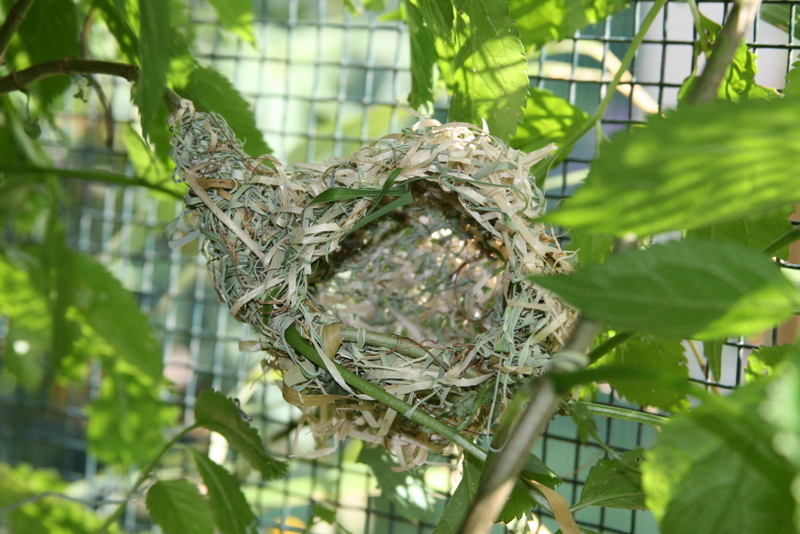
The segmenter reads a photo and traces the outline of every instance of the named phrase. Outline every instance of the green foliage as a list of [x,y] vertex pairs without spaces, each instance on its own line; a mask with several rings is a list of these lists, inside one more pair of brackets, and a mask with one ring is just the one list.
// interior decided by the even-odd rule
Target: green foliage
[[139,33],[138,56],[140,69],[138,88],[135,94],[135,101],[140,110],[142,130],[146,138],[150,130],[157,110],[161,103],[170,63],[170,54],[172,46],[169,2],[162,0],[139,0]]
[[213,518],[207,503],[195,485],[185,480],[159,480],[147,491],[146,504],[152,518],[166,534],[213,534]]
[[110,353],[104,360],[104,372],[98,396],[92,400],[86,408],[89,419],[86,431],[87,440],[93,453],[102,461],[127,466],[134,464],[143,464],[152,459],[163,447],[165,443],[162,433],[164,428],[175,424],[179,408],[166,405],[160,398],[162,379],[155,379],[141,372],[139,368],[115,361]]
[[745,369],[745,380],[747,384],[772,376],[776,367],[783,361],[797,352],[797,347],[793,345],[778,345],[774,346],[765,346],[753,351],[747,358],[747,365]]
[[240,411],[232,400],[213,390],[204,390],[198,397],[195,411],[196,419],[196,426],[200,426],[221,434],[235,450],[260,472],[263,478],[267,480],[278,478],[284,475],[286,471],[286,464],[276,460],[266,454],[262,441],[256,429],[252,428],[243,418]]
[[573,508],[580,509],[589,506],[600,506],[614,508],[645,510],[645,495],[642,489],[639,465],[643,458],[644,448],[638,447],[630,451],[627,451],[615,459],[606,458],[599,461],[591,469],[581,492],[581,499]]
[[374,474],[383,497],[389,499],[396,507],[398,513],[413,522],[430,519],[435,507],[435,498],[427,491],[422,473],[416,473],[411,471],[399,472],[392,470],[400,464],[384,447],[369,447],[364,443],[356,461],[368,465]]
[[738,105],[722,101],[698,108],[684,108],[660,117],[651,117],[645,126],[616,136],[604,146],[599,157],[593,162],[585,185],[559,209],[545,216],[546,222],[620,236],[632,233],[646,235],[684,228],[689,229],[730,220],[776,208],[800,200],[800,191],[796,186],[793,156],[800,148],[800,105],[788,99],[784,101],[752,101]]
[[272,152],[264,141],[263,136],[256,126],[255,119],[249,105],[232,85],[228,79],[213,69],[202,67],[193,69],[184,87],[176,87],[176,91],[184,97],[192,100],[197,108],[221,114],[235,133],[243,139],[245,152],[252,157],[257,157]]
[[569,276],[535,278],[536,283],[555,292],[580,309],[589,317],[603,322],[618,331],[634,331],[672,338],[714,339],[729,335],[751,334],[770,327],[791,316],[798,303],[798,291],[769,259],[736,243],[704,240],[688,240],[681,242],[676,241],[611,257],[605,263],[590,265]]
[[722,351],[724,343],[722,339],[703,341],[704,354],[707,360],[708,367],[712,376],[718,380],[721,380],[722,366]]
[[[659,520],[662,534],[682,534],[688,532],[719,534],[731,532],[788,534],[795,532],[791,519],[795,504],[790,489],[794,471],[789,463],[771,448],[776,431],[760,419],[759,406],[765,395],[769,381],[764,380],[740,388],[726,398],[701,406],[687,414],[673,417],[663,428],[654,447],[646,453],[642,469],[647,506]],[[796,414],[797,409],[787,411]]]
[[[67,486],[54,470],[35,469],[30,465],[21,463],[13,467],[0,462],[0,509],[6,511],[3,516],[4,523],[10,533],[39,534],[94,534],[102,521],[87,507],[56,494],[66,490]],[[114,525],[108,530],[112,534],[118,533],[119,529]]]
[[577,251],[578,261],[583,265],[587,265],[604,261],[609,255],[613,249],[614,241],[613,235],[605,234],[593,233],[585,229],[581,230],[579,229],[570,233],[570,241],[568,245],[569,250]]
[[[689,378],[689,372],[683,346],[680,341],[639,336],[631,339],[597,362],[601,365],[623,365],[628,368],[646,371],[651,375],[666,374]],[[636,403],[644,407],[651,406],[667,411],[685,411],[689,406],[685,393],[664,388],[656,388],[644,381],[635,382],[610,380],[609,384],[621,395],[631,402]]]
[[253,46],[257,45],[256,44],[252,26],[253,20],[253,8],[251,0],[210,0],[209,2],[214,8],[219,18],[219,22],[221,26],[235,34],[243,40]]
[[800,69],[797,68],[800,66],[800,61],[797,61],[792,64],[792,68],[787,74],[785,78],[786,80],[786,84],[782,93],[788,99],[794,99],[800,96]]
[[574,32],[601,21],[607,17],[627,7],[629,0],[510,0],[509,5],[511,17],[515,20],[523,41],[527,47],[532,45],[540,48],[546,43],[552,41],[560,41],[565,38],[572,36]]
[[[416,109],[433,103],[435,80],[435,67],[437,58],[434,31],[431,26],[435,24],[430,18],[426,21],[418,4],[409,0],[405,0],[404,5],[406,13],[406,19],[411,35],[410,41],[411,65],[411,90],[408,98],[410,106]],[[432,5],[435,11],[435,3],[422,1],[423,7]]]
[[[512,147],[528,152],[542,148],[549,143],[560,145],[579,132],[589,122],[590,117],[587,113],[547,90],[536,88],[530,88],[522,122],[519,126],[516,135],[509,141]],[[553,163],[554,164],[564,158],[565,154]]]
[[449,119],[480,124],[485,119],[492,134],[502,139],[507,139],[517,130],[517,124],[523,117],[522,110],[526,103],[529,84],[523,46],[513,22],[508,16],[508,8],[505,0],[460,0],[456,2],[457,14],[455,33],[459,46],[453,59],[453,75],[450,89],[454,91],[449,110]]
[[236,479],[222,467],[212,461],[201,453],[191,449],[193,459],[207,489],[208,493],[208,501],[218,529],[223,534],[256,534],[256,518],[245,498]]

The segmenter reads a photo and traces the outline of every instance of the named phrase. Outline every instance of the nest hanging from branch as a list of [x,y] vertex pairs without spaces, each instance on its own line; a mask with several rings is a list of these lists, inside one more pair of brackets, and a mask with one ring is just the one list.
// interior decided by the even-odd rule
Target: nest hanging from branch
[[[219,296],[235,318],[251,325],[261,334],[261,347],[280,350],[272,363],[283,371],[283,398],[301,409],[314,434],[322,438],[352,436],[393,449],[404,467],[424,463],[429,451],[441,451],[447,441],[370,398],[353,393],[335,372],[319,368],[289,348],[281,334],[294,322],[319,352],[446,423],[469,432],[487,432],[509,398],[511,386],[529,376],[541,373],[553,352],[563,344],[576,312],[528,281],[528,276],[571,272],[570,253],[562,251],[552,233],[536,221],[544,206],[543,194],[533,183],[529,168],[553,149],[549,146],[532,154],[513,150],[474,125],[423,120],[401,134],[388,135],[344,159],[333,159],[324,165],[298,164],[287,170],[271,156],[252,158],[243,153],[239,142],[220,116],[195,111],[188,100],[171,117],[173,153],[178,175],[190,186],[183,213],[167,231],[185,233],[172,243],[179,245],[201,234],[209,271]],[[333,344],[323,334],[324,326],[341,322],[341,337]]]

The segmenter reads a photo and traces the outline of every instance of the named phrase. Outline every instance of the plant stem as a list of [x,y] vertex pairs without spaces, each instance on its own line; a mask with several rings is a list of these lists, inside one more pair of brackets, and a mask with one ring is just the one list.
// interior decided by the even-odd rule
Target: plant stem
[[36,81],[58,75],[83,74],[106,74],[121,77],[132,82],[138,80],[139,68],[134,65],[99,60],[72,58],[60,58],[42,62],[22,70],[13,72],[0,78],[0,95],[18,90],[26,93],[26,86]]
[[707,103],[716,99],[718,89],[748,28],[749,28],[758,12],[762,0],[738,0],[725,23],[714,44],[712,52],[702,73],[686,97],[686,102],[695,105]]
[[665,4],[668,0],[656,0],[655,2],[642,21],[639,30],[633,39],[625,55],[621,61],[618,69],[614,77],[607,87],[605,96],[601,101],[592,117],[581,130],[572,135],[569,139],[559,151],[558,155],[551,159],[555,160],[563,154],[568,153],[578,141],[596,125],[601,120],[615,93],[616,89],[620,82],[623,76],[627,71],[646,35],[650,27]]
[[2,63],[11,40],[18,27],[24,19],[34,0],[18,0],[9,10],[5,20],[0,28],[0,64]]
[[763,249],[763,253],[770,255],[775,254],[783,248],[800,239],[800,226],[796,226],[784,233]]
[[702,15],[699,10],[696,0],[688,0],[688,4],[693,18],[693,20],[698,37],[699,44],[704,56],[708,57],[710,53],[705,31],[702,24]]
[[115,511],[107,517],[103,523],[95,532],[95,534],[101,534],[106,532],[110,526],[123,512],[129,501],[147,479],[152,471],[156,468],[162,457],[185,435],[197,426],[193,425],[186,428],[179,433],[170,441],[166,444],[158,454],[140,473],[134,484]]
[[[389,393],[380,387],[366,380],[337,363],[333,362],[342,377],[348,385],[371,397],[399,413],[418,423],[458,445],[467,452],[482,461],[486,460],[487,452],[445,423],[412,406],[412,405]],[[294,323],[283,333],[287,343],[307,359],[322,369],[326,369],[326,366],[316,349],[311,343],[301,336]]]
[[642,424],[647,424],[653,426],[660,427],[666,422],[668,418],[663,416],[637,411],[631,409],[585,402],[579,402],[579,404],[586,408],[595,415],[603,417],[610,417]]
[[136,177],[130,177],[120,174],[102,171],[73,169],[66,169],[30,166],[6,166],[0,165],[0,173],[8,175],[15,174],[56,175],[63,178],[74,178],[86,181],[108,184],[126,186],[138,186],[161,192],[169,195],[178,199],[183,199],[183,194],[162,185],[152,183],[145,179]]
[[589,352],[588,354],[589,364],[594,363],[602,357],[633,337],[634,333],[630,332],[620,332],[607,340]]

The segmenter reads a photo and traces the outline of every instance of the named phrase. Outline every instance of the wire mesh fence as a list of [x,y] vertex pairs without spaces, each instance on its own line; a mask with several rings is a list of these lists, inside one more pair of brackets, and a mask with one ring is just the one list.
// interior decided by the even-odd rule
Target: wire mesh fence
[[[254,5],[257,49],[218,27],[213,9],[201,2],[192,2],[191,15],[198,38],[197,59],[225,74],[251,103],[258,123],[278,160],[320,162],[330,157],[345,155],[385,134],[410,126],[417,120],[401,106],[410,89],[408,29],[397,17],[351,12],[339,1],[261,0]],[[160,232],[181,210],[174,201],[132,188],[99,185],[67,180],[69,199],[63,214],[70,247],[99,258],[136,296],[142,309],[150,316],[163,344],[165,374],[175,384],[169,401],[180,407],[184,424],[193,423],[193,408],[199,391],[212,387],[238,399],[276,455],[310,452],[317,446],[309,435],[294,432],[299,416],[261,376],[260,356],[239,351],[239,340],[255,339],[255,333],[231,318],[205,276],[205,260],[194,248],[170,249]],[[404,510],[380,496],[367,466],[354,462],[360,444],[352,442],[324,457],[294,461],[286,479],[263,483],[242,464],[234,463],[249,500],[259,511],[259,524],[268,532],[300,532],[315,514],[316,503],[336,508],[340,524],[353,533],[430,533],[445,504],[418,496],[415,506]],[[6,388],[0,375],[0,462],[26,462],[59,470],[68,481],[81,481],[81,498],[91,503],[119,498],[130,478],[112,475],[86,448],[84,404],[99,393],[99,368],[84,387],[59,388],[48,400]],[[560,43],[550,45],[528,57],[532,86],[552,91],[592,114],[651,3],[636,1],[623,12]],[[697,37],[687,4],[669,2],[641,46],[630,69],[630,83],[616,95],[600,127],[607,136],[655,111],[675,107],[680,85],[696,66],[693,51]],[[69,150],[62,150],[62,133],[44,132],[58,164],[68,168],[103,168],[132,174],[137,157],[123,141],[135,118],[128,102],[129,86],[121,81],[102,81],[111,108],[104,108],[95,92],[84,102],[69,98],[57,123],[69,140]],[[590,465],[604,452],[597,444],[583,443],[571,419],[557,415],[534,452],[565,480],[558,490],[570,502],[576,502]],[[769,9],[785,12],[788,27],[780,29],[760,18],[746,41],[760,58],[757,82],[779,89],[800,45],[795,36],[797,3],[771,1]],[[723,379],[715,382],[687,344],[692,377],[712,387],[733,388],[741,383],[747,351],[761,344],[772,344],[787,333],[775,331],[766,338],[730,341],[723,354]],[[550,171],[546,192],[551,205],[568,196],[582,181],[597,150],[597,134],[586,135],[566,161]],[[601,532],[646,534],[659,531],[649,512],[587,507],[574,515],[581,524]],[[601,435],[611,447],[623,450],[652,445],[655,435],[650,426],[600,418]],[[446,465],[432,467],[424,476],[429,488],[443,496],[451,490],[453,471]],[[150,530],[142,501],[132,500],[121,523],[131,532]],[[210,456],[217,461],[235,461],[226,444],[198,431],[186,440],[207,445]],[[730,2],[702,2],[703,13],[718,21],[729,11]],[[175,452],[165,461],[177,475],[191,475],[184,453]],[[439,94],[432,115],[445,119],[447,100]],[[610,404],[625,404],[609,392],[600,392],[600,401]],[[554,531],[557,524],[543,513],[541,525]]]

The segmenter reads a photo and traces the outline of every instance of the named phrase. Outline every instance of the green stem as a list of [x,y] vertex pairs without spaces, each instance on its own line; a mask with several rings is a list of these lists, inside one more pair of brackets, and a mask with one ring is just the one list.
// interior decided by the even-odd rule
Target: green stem
[[708,58],[710,51],[706,37],[706,33],[702,23],[702,15],[699,10],[696,0],[688,0],[688,2],[698,36],[699,40],[699,44],[704,56]]
[[27,85],[39,80],[54,76],[76,74],[106,74],[124,78],[132,82],[138,80],[139,68],[133,65],[106,61],[74,58],[61,58],[42,62],[22,70],[13,72],[0,78],[0,95],[18,90],[24,92]]
[[111,525],[124,511],[128,503],[138,490],[141,485],[146,481],[150,474],[157,466],[163,456],[185,435],[190,431],[197,427],[197,425],[193,425],[186,428],[176,435],[171,441],[166,444],[158,454],[140,473],[137,479],[132,487],[115,511],[107,517],[103,523],[95,532],[95,534],[102,534],[106,532]]
[[663,425],[668,419],[667,417],[646,413],[631,409],[614,406],[610,406],[585,402],[578,403],[595,415],[603,417],[609,417],[659,427]]
[[622,60],[618,69],[613,79],[609,84],[607,88],[606,93],[592,117],[582,129],[570,137],[569,139],[559,151],[558,155],[551,159],[555,160],[563,154],[568,153],[579,140],[595,126],[602,118],[613,97],[622,77],[630,65],[652,24],[667,1],[668,0],[656,0],[655,2],[641,23],[639,31],[635,36]]
[[28,11],[34,0],[18,0],[9,10],[5,20],[0,28],[0,63],[2,63],[11,40],[18,27],[24,19]]
[[130,177],[120,174],[102,171],[75,169],[66,169],[30,166],[0,166],[0,173],[11,175],[12,174],[54,175],[64,178],[74,178],[86,181],[116,185],[127,186],[135,186],[142,187],[167,194],[178,199],[182,199],[183,195],[178,192],[161,185],[152,183],[142,178]]
[[718,36],[703,72],[698,78],[686,97],[685,101],[690,104],[697,105],[714,101],[721,83],[745,34],[758,12],[762,0],[738,0],[735,5]]
[[[365,330],[364,337],[366,344],[391,350],[410,357],[418,358],[427,356],[429,353],[426,349],[415,343],[405,338],[394,335]],[[340,326],[340,333],[344,342],[354,343],[358,342],[359,333],[359,329],[350,327]]]
[[634,333],[630,332],[621,332],[610,338],[589,352],[588,355],[589,363],[594,363],[602,357],[633,337]]
[[763,252],[769,255],[775,254],[783,248],[791,244],[800,239],[800,226],[796,226],[786,232],[764,248]]
[[[417,409],[410,404],[384,390],[380,387],[366,380],[337,363],[333,362],[345,382],[352,387],[405,416],[458,445],[467,452],[482,461],[486,460],[486,452],[474,443],[445,423]],[[311,343],[301,336],[294,323],[284,333],[285,341],[304,357],[322,369],[326,369],[327,367],[315,348]]]

